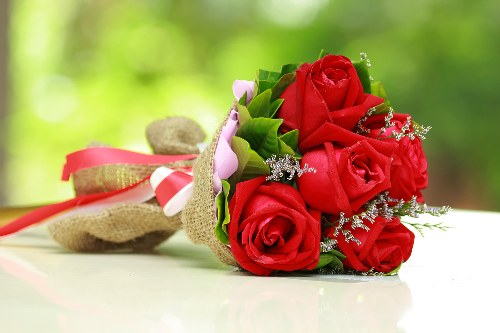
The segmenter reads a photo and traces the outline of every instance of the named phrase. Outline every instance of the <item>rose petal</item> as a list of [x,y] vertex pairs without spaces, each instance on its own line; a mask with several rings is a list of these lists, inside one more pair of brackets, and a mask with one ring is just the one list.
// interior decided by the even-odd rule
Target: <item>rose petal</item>
[[342,212],[346,214],[352,214],[351,205],[348,197],[342,185],[339,177],[337,160],[336,155],[336,149],[332,143],[324,143],[322,147],[310,151],[304,155],[301,161],[301,168],[306,164],[310,167],[315,168],[316,173],[306,173],[297,179],[298,188],[300,193],[309,206],[326,213],[335,214]]
[[[364,204],[376,195],[390,188],[391,184],[390,177],[391,161],[392,163],[391,155],[387,156],[378,152],[376,149],[371,146],[370,141],[364,140],[358,142],[352,146],[342,149],[338,163],[338,172],[340,181],[349,199],[352,211],[356,211]],[[358,176],[357,172],[353,172],[352,162],[357,156],[369,163],[369,172],[373,174],[370,180],[366,181],[365,179]]]
[[296,82],[292,82],[279,98],[284,100],[281,106],[278,111],[278,118],[283,119],[283,123],[280,127],[281,132],[287,132],[298,128],[297,110],[296,95]]
[[346,255],[345,266],[360,271],[366,271],[372,268],[379,272],[387,273],[395,269],[403,262],[409,259],[413,247],[414,239],[414,234],[403,225],[397,217],[390,220],[385,219],[380,216],[376,218],[375,223],[371,226],[369,232],[358,228],[352,231],[354,236],[362,243],[358,245],[354,242],[347,243],[343,237],[337,238],[340,250]]

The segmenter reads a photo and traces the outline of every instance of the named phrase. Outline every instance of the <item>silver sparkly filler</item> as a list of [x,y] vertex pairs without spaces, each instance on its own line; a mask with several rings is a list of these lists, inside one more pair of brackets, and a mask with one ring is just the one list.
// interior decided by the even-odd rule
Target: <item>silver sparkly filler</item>
[[[399,217],[408,216],[413,218],[417,218],[422,214],[428,214],[432,216],[437,217],[447,214],[452,208],[448,206],[436,207],[430,207],[425,204],[417,203],[417,197],[413,196],[409,201],[395,199],[390,197],[387,191],[377,195],[376,197],[364,205],[365,211],[347,218],[343,212],[340,213],[338,220],[334,223],[335,227],[333,235],[337,238],[341,233],[347,243],[352,241],[359,245],[362,243],[353,235],[351,231],[360,228],[366,231],[370,231],[370,225],[376,224],[376,217],[380,216],[386,219],[390,220],[394,217]],[[409,224],[422,234],[424,228],[445,230],[449,228],[441,223],[431,224],[429,223],[421,224],[417,222],[409,222],[403,221],[403,223]],[[337,240],[324,239],[320,246],[322,251],[327,252],[337,247]]]
[[[409,115],[402,127],[399,131],[393,130],[391,134],[387,134],[387,137],[396,139],[398,141],[406,137],[413,141],[417,136],[422,141],[426,139],[426,136],[432,128],[431,126],[423,126],[412,121],[412,119]],[[365,127],[364,125],[368,118],[375,114],[379,114],[377,109],[378,108],[374,107],[369,109],[363,117],[357,123],[355,128],[355,132],[362,135],[370,133],[370,129]],[[376,138],[379,139],[383,135],[385,135],[389,128],[393,127],[396,125],[393,119],[395,111],[392,107],[389,107],[387,112],[384,118],[384,126],[380,130],[379,136]]]
[[285,171],[288,175],[287,181],[292,180],[295,176],[299,177],[306,173],[311,172],[316,173],[316,168],[309,167],[306,163],[302,169],[299,162],[294,156],[287,154],[283,156],[279,156],[273,155],[264,162],[269,166],[271,171],[270,175],[266,177],[266,181],[273,181],[280,182],[285,175]]
[[360,52],[361,61],[364,61],[365,62],[367,67],[370,68],[372,66],[371,63],[370,59],[368,57],[366,52]]

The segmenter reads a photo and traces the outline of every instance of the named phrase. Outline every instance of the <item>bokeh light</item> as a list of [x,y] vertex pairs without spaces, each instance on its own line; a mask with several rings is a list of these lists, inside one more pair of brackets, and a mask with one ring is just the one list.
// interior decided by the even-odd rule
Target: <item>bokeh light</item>
[[455,207],[500,210],[500,156],[497,145],[500,140],[497,84],[500,65],[496,57],[500,50],[500,2],[492,0],[478,0],[473,3],[462,0],[424,0],[411,2],[327,0],[265,0],[251,1],[209,0],[198,1],[128,0],[10,0],[10,80],[11,106],[8,118],[7,162],[6,204],[17,205],[40,204],[72,197],[71,185],[59,182],[59,173],[67,153],[84,147],[94,139],[114,146],[149,152],[143,129],[152,121],[170,115],[182,115],[198,120],[209,136],[232,103],[231,83],[235,79],[253,79],[257,68],[278,69],[281,64],[315,60],[322,49],[357,59],[362,51],[367,52],[373,65],[372,76],[382,81],[396,110],[413,114],[420,123],[434,126],[425,145],[430,165],[430,186],[426,193],[429,203],[435,205],[449,204]]

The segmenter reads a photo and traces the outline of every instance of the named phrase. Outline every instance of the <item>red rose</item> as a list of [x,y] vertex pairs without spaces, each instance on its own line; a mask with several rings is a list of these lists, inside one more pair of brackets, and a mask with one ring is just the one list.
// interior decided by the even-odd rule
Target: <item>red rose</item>
[[[421,140],[417,137],[412,140],[406,136],[398,141],[392,138],[388,139],[394,130],[399,133],[410,115],[404,114],[394,114],[392,121],[395,125],[387,130],[381,135],[380,128],[384,126],[384,114],[370,117],[363,126],[370,129],[369,137],[375,138],[380,137],[398,144],[391,170],[391,187],[388,194],[393,198],[402,199],[406,201],[410,200],[412,196],[416,196],[418,201],[423,202],[423,197],[421,191],[426,188],[428,184],[427,163]],[[410,127],[411,131],[414,128]]]
[[298,188],[300,193],[308,205],[325,213],[338,215],[342,212],[349,216],[355,212],[363,205],[378,194],[390,188],[391,184],[390,178],[391,158],[396,146],[390,143],[365,138],[356,142],[349,146],[344,147],[327,142],[321,146],[306,153],[301,160],[302,168],[305,164],[316,169],[316,173],[306,173],[297,179]]
[[[375,223],[372,226],[368,221],[369,231],[358,228],[350,232],[362,243],[359,245],[353,241],[347,243],[341,233],[337,236],[338,246],[340,250],[346,257],[343,263],[345,267],[354,269],[361,272],[365,272],[373,268],[377,272],[389,273],[395,269],[403,262],[407,261],[411,254],[414,242],[414,234],[400,222],[399,218],[394,217],[391,221],[380,216],[375,219]],[[343,228],[350,229],[350,224],[346,224]],[[328,236],[333,238],[333,234]]]
[[412,196],[416,196],[419,203],[424,201],[421,191],[427,187],[428,183],[427,162],[420,139],[418,138],[411,140],[406,137],[399,141],[399,145],[395,154],[395,158],[391,172],[391,179],[392,185],[389,191],[389,195],[394,198],[403,199],[406,201],[410,200]]
[[328,55],[311,64],[303,64],[296,72],[296,81],[289,86],[281,96],[284,100],[277,117],[284,119],[282,130],[287,131],[294,129],[299,129],[299,148],[304,152],[308,149],[324,142],[333,140],[317,133],[323,126],[329,128],[328,132],[332,132],[332,125],[351,131],[359,120],[365,115],[368,109],[383,103],[383,99],[370,94],[365,94],[361,82],[353,65],[349,59],[343,56]]
[[265,177],[260,177],[243,182],[238,183],[233,197],[230,202],[229,207],[230,214],[229,233],[230,246],[234,257],[243,268],[255,274],[262,275],[269,275],[275,270],[285,271],[310,270],[315,268],[319,260],[321,235],[320,226],[320,212],[307,209],[303,200],[295,188],[281,183],[271,182],[266,182]]

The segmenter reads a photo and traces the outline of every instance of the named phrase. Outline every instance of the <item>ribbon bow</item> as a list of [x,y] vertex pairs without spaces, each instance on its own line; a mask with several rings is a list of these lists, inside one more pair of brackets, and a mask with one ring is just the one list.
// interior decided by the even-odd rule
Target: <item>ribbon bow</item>
[[[98,212],[119,203],[142,203],[156,197],[166,216],[173,216],[183,209],[192,192],[193,178],[191,168],[185,168],[181,171],[160,166],[152,174],[129,186],[113,191],[77,196],[69,200],[42,207],[20,217],[6,225],[0,227],[0,236],[9,235],[50,218],[63,218],[77,214]],[[100,166],[114,164],[127,164],[160,165],[169,164],[174,162],[194,159],[198,156],[193,154],[185,155],[148,155],[115,148],[103,147],[93,147],[74,152],[66,156],[66,162],[62,174],[62,180],[68,181],[71,175],[80,170]]]

